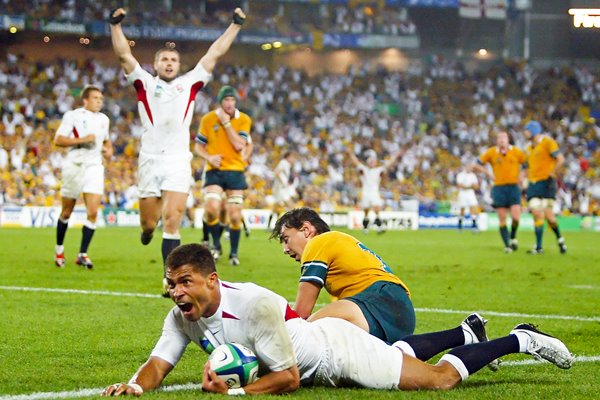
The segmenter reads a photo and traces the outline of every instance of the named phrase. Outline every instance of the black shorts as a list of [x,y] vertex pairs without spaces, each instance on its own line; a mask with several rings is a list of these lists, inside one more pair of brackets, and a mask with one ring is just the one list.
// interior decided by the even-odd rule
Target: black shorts
[[206,172],[205,183],[204,181],[203,187],[214,185],[220,186],[224,190],[244,190],[248,188],[248,186],[245,179],[245,175],[243,171],[231,171],[215,170],[211,170]]
[[416,322],[414,307],[405,289],[400,285],[392,282],[384,281],[379,281],[374,283],[362,292],[350,297],[343,298],[343,300],[350,300],[359,306],[369,325],[369,333],[391,344],[405,337],[414,333]]
[[535,182],[536,183],[529,183],[527,190],[527,199],[528,201],[533,198],[550,199],[556,199],[557,187],[556,181],[552,178],[548,178],[548,179]]
[[508,208],[514,205],[521,205],[521,192],[519,186],[516,184],[510,184],[508,185],[502,185],[494,186],[491,191],[491,195],[493,202],[492,206],[495,208]]

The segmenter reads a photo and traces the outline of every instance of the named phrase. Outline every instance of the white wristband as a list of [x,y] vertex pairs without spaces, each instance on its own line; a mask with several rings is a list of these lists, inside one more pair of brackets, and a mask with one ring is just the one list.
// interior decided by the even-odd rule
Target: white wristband
[[139,393],[141,394],[145,393],[144,392],[142,388],[139,384],[135,383],[129,383],[127,384],[130,388],[134,389],[134,391]]
[[242,396],[246,394],[245,390],[242,388],[230,388],[227,393],[228,395],[233,396]]

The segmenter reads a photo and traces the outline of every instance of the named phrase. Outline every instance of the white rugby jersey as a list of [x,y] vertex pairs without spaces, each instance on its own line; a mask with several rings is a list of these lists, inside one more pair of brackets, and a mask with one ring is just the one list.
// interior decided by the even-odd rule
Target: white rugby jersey
[[64,114],[56,134],[57,135],[73,138],[78,138],[93,134],[95,135],[95,142],[74,146],[69,146],[66,158],[70,162],[78,164],[95,165],[102,164],[102,152],[103,142],[109,139],[109,118],[104,114],[100,112],[92,112],[82,107],[74,110],[68,111]]
[[291,174],[291,165],[289,161],[284,158],[277,165],[274,171],[276,175],[274,186],[276,188],[282,189],[288,186]]
[[266,289],[252,283],[232,283],[221,281],[221,302],[217,311],[213,316],[195,321],[187,321],[177,306],[170,311],[165,320],[161,336],[151,354],[175,365],[180,359],[187,345],[192,341],[209,353],[218,345],[229,342],[239,343],[253,350],[260,361],[261,370],[280,371],[290,368],[297,362],[303,384],[312,383],[321,359],[326,352],[324,346],[326,341],[320,328],[299,317],[291,308],[284,298]]
[[359,164],[358,169],[361,173],[360,177],[362,186],[362,193],[367,194],[371,194],[374,192],[379,193],[379,189],[382,176],[383,172],[385,171],[385,167],[381,166],[370,168],[362,164]]
[[176,78],[170,82],[164,81],[157,76],[153,76],[142,68],[138,63],[132,72],[126,76],[129,83],[133,85],[137,92],[138,110],[143,128],[143,134],[141,140],[141,152],[151,155],[181,155],[189,153],[190,135],[190,126],[195,105],[196,94],[209,82],[212,77],[199,62],[194,69]]
[[[462,171],[457,174],[456,181],[457,185],[468,186],[472,186],[477,184],[478,180],[476,174],[472,172]],[[470,189],[459,188],[459,193],[475,193],[474,189],[470,188]]]

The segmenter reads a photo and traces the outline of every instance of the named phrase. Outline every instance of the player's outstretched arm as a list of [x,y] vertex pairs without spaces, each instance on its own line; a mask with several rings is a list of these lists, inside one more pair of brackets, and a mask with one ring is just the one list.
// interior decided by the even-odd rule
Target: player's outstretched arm
[[129,43],[122,30],[121,23],[127,12],[122,8],[118,8],[112,12],[109,20],[110,24],[113,49],[118,58],[121,65],[126,74],[130,74],[138,63],[136,59],[133,57]]
[[233,15],[233,21],[223,34],[213,42],[205,55],[201,58],[199,62],[207,72],[212,73],[218,59],[226,53],[237,36],[246,17],[245,13],[239,8],[235,8]]
[[158,357],[150,357],[139,369],[131,380],[127,383],[117,383],[106,387],[100,395],[105,396],[134,395],[137,397],[141,396],[146,391],[157,388],[168,374],[173,368],[171,364],[164,360]]
[[386,162],[385,162],[384,166],[386,170],[390,169],[391,167],[395,165],[395,164],[404,152],[404,150],[402,149],[400,149],[392,155],[390,159]]
[[357,167],[362,164],[360,162],[354,153],[352,146],[348,146],[347,151],[349,158],[353,165]]

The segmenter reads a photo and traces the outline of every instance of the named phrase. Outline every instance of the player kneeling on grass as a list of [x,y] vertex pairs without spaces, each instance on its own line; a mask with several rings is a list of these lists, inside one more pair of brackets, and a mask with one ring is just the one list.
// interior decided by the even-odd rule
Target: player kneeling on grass
[[[144,391],[157,388],[181,358],[188,344],[193,341],[208,353],[221,344],[235,342],[247,347],[257,356],[266,373],[256,381],[241,388],[231,388],[205,363],[202,387],[204,391],[234,395],[268,393],[275,394],[296,391],[300,385],[329,387],[348,386],[382,389],[450,389],[496,358],[512,353],[525,353],[548,360],[561,368],[570,368],[574,358],[561,341],[537,330],[530,324],[519,324],[505,337],[485,342],[478,342],[477,333],[485,335],[482,318],[475,314],[466,319],[472,322],[479,320],[476,333],[467,322],[451,330],[407,337],[393,345],[389,345],[345,320],[327,317],[311,323],[303,319],[293,311],[285,299],[269,290],[251,283],[228,283],[218,278],[213,257],[209,249],[199,244],[186,244],[175,249],[167,259],[167,277],[171,297],[176,305],[166,317],[161,335],[149,358],[128,382],[110,385],[101,393],[105,396],[128,394],[140,396]],[[435,365],[419,361],[451,347],[455,347]]]

